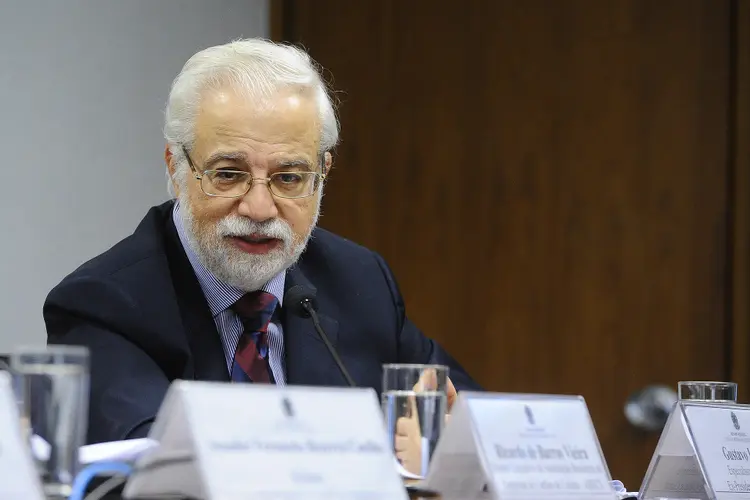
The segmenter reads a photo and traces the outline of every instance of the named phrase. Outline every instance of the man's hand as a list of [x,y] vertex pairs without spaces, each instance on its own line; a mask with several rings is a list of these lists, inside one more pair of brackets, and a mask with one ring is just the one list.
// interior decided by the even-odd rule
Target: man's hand
[[447,378],[447,388],[446,386],[447,394],[447,411],[449,415],[455,402],[457,398],[457,392],[450,378]]
[[[398,419],[396,425],[394,448],[397,459],[408,472],[418,475],[422,475],[422,439],[420,422],[415,397],[409,395],[408,404],[408,414]],[[437,373],[433,370],[426,370],[412,390],[418,393],[437,389]],[[448,377],[446,386],[447,398],[446,426],[449,420],[449,414],[457,397],[457,392],[451,380]]]
[[[438,387],[437,372],[433,369],[427,369],[422,374],[419,381],[415,385],[413,389],[417,393],[429,391],[436,391]],[[447,408],[448,414],[452,409],[452,407],[457,398],[457,392],[449,376],[446,380]]]
[[408,398],[408,415],[398,419],[396,423],[395,441],[394,442],[395,455],[404,468],[409,472],[413,474],[421,475],[421,458],[422,448],[421,437],[422,439],[418,410],[417,412],[416,397],[411,394]]

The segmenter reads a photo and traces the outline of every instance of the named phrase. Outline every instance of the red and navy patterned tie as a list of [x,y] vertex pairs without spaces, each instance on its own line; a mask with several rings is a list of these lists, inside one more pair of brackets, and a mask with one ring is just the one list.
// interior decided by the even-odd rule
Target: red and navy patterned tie
[[267,328],[278,302],[277,298],[272,294],[262,291],[257,291],[246,294],[231,307],[242,320],[244,330],[240,337],[232,365],[231,378],[233,382],[270,383],[269,358],[267,335]]

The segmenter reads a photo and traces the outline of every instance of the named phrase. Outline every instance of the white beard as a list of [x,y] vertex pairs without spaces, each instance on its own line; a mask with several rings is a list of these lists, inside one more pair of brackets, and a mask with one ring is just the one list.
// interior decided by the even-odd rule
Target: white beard
[[[246,292],[259,290],[275,276],[295,264],[305,249],[313,229],[316,225],[320,212],[322,193],[318,197],[314,219],[307,234],[299,241],[289,224],[279,218],[259,223],[235,214],[228,215],[209,228],[196,227],[192,209],[186,191],[182,189],[179,196],[180,213],[190,246],[199,258],[203,266],[222,282]],[[253,234],[279,239],[283,243],[266,254],[250,254],[241,250],[228,241],[227,236],[247,236]]]

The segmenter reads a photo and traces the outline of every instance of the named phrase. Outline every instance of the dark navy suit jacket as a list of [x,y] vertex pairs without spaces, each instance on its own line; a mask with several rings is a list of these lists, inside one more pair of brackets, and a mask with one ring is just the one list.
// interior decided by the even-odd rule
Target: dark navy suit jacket
[[[49,343],[86,345],[91,351],[91,388],[88,443],[146,436],[170,383],[176,379],[230,381],[222,344],[203,292],[180,242],[171,215],[173,201],[151,209],[132,235],[76,270],[50,292],[43,308]],[[382,364],[391,362],[448,364],[456,389],[481,389],[437,343],[424,336],[405,316],[403,301],[392,273],[380,255],[317,227],[299,263],[287,271],[286,290],[297,284],[310,284],[317,289],[317,309],[323,327],[357,385],[381,391]],[[291,313],[289,307],[281,308],[288,385],[342,386],[346,383],[310,320]]]

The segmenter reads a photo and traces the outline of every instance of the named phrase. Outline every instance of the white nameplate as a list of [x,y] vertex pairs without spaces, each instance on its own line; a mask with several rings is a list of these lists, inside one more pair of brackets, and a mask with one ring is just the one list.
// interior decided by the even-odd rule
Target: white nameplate
[[750,406],[720,403],[703,403],[684,401],[676,404],[665,426],[640,491],[639,498],[644,500],[660,498],[687,498],[699,500],[750,499]]
[[41,487],[41,483],[30,453],[30,446],[23,441],[20,418],[15,397],[13,393],[10,377],[7,372],[0,372],[0,499],[21,499],[40,500],[44,498]]
[[444,497],[470,499],[493,498],[497,500],[613,500],[617,497],[610,484],[611,480],[588,410],[582,397],[479,393],[462,392],[459,396],[451,418],[437,446],[424,487],[440,492]]
[[168,493],[206,499],[331,499],[406,500],[407,494],[394,466],[392,451],[388,444],[383,416],[373,389],[293,387],[280,388],[272,385],[240,384],[178,381],[172,384],[149,437],[161,443],[157,450],[141,458],[136,465],[137,471],[129,480],[124,493],[125,497],[152,496]]

